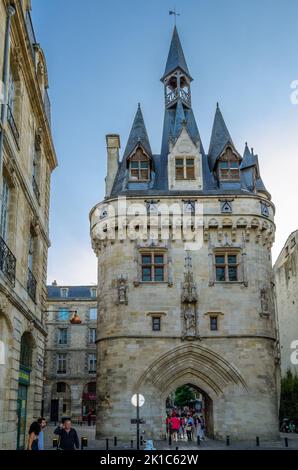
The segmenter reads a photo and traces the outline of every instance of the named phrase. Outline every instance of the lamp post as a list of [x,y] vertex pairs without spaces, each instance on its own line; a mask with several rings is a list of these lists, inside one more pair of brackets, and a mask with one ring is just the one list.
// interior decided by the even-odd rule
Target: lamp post
[[137,435],[137,450],[141,449],[140,448],[140,438],[139,440],[140,434],[140,407],[144,406],[145,400],[144,396],[138,393],[136,394],[134,394],[131,399],[132,404],[136,407],[136,415]]

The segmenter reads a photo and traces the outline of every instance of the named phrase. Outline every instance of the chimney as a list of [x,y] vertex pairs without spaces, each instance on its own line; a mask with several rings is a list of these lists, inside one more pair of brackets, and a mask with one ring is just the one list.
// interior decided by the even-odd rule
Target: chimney
[[57,286],[57,282],[55,279],[52,283],[52,286]]
[[116,175],[118,170],[119,162],[120,137],[120,136],[116,134],[110,134],[106,136],[107,150],[107,175],[105,180],[106,184],[106,197],[110,196]]

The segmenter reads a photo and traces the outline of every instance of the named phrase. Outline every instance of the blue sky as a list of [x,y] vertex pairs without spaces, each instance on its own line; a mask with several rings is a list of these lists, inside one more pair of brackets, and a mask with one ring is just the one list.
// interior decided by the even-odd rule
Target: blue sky
[[194,79],[192,86],[192,103],[205,149],[208,149],[215,107],[218,101],[236,147],[242,154],[246,140],[259,156],[262,177],[277,207],[276,221],[277,233],[273,253],[275,259],[290,232],[298,228],[297,204],[298,144],[298,105],[292,104],[290,98],[292,80],[298,80],[298,0],[125,0],[84,0],[32,0],[32,14],[36,35],[46,54],[49,76],[54,140],[60,166],[53,174],[52,185],[50,233],[52,244],[49,253],[48,282],[56,280],[61,284],[87,284],[96,282],[96,258],[91,248],[88,215],[91,208],[103,198],[106,167],[105,134],[120,133],[123,152],[138,102],[141,104],[153,152],[158,153],[160,149],[164,106],[162,85],[159,80],[163,73],[172,34],[173,18],[167,12],[175,7],[181,13],[177,25],[189,69]]

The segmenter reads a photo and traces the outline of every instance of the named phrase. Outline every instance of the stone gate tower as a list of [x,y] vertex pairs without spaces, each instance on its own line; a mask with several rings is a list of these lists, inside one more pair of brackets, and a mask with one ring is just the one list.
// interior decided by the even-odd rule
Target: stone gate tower
[[[244,155],[238,153],[217,104],[209,150],[205,153],[192,108],[191,89],[192,78],[188,69],[177,31],[175,26],[164,75],[161,80],[165,91],[165,111],[161,152],[156,154],[152,152],[140,105],[137,111],[123,156],[119,159],[120,140],[118,135],[107,135],[107,156],[106,199],[93,208],[90,214],[92,244],[98,259],[99,308],[97,349],[98,371],[97,385],[98,409],[98,436],[134,436],[135,428],[129,421],[136,416],[130,397],[137,392],[142,393],[146,400],[141,412],[146,432],[157,439],[164,434],[165,404],[167,396],[182,384],[191,384],[204,395],[204,410],[210,435],[221,439],[227,434],[240,439],[256,437],[256,433],[263,438],[276,437],[278,433],[278,410],[277,387],[279,376],[279,358],[277,346],[272,281],[271,248],[274,237],[274,206],[261,178],[257,155],[245,145]],[[179,225],[181,219],[196,237],[192,242]],[[170,208],[169,213],[162,218],[165,208]],[[175,213],[180,210],[181,218]]]

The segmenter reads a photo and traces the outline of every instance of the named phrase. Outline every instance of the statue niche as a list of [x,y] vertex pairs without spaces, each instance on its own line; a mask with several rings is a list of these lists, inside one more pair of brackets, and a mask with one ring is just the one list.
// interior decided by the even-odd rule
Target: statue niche
[[193,280],[193,276],[192,267],[191,257],[188,255],[185,260],[184,282],[182,286],[181,303],[181,308],[183,320],[183,326],[182,339],[195,339],[198,337],[197,332],[197,308],[198,298],[196,285]]

